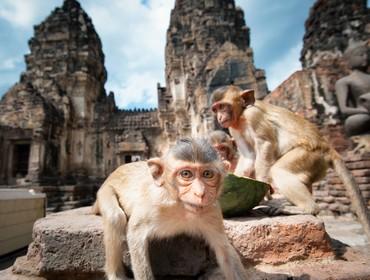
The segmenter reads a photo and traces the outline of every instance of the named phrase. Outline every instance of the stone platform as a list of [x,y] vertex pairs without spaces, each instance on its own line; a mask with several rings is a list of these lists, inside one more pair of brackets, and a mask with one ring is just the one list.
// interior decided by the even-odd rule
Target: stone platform
[[[309,275],[326,275],[331,267],[339,267],[332,272],[344,270],[336,279],[370,279],[361,277],[370,276],[370,260],[360,257],[355,257],[356,266],[361,268],[354,278],[346,277],[353,267],[354,262],[342,260],[343,264],[335,260],[335,256],[344,255],[334,248],[322,222],[313,216],[304,215],[268,218],[264,217],[256,218],[242,218],[225,220],[225,227],[229,238],[242,257],[245,264],[249,279],[286,279],[290,276],[299,277],[305,273]],[[0,280],[43,279],[94,280],[103,279],[104,254],[102,240],[103,235],[101,217],[89,214],[90,207],[86,207],[50,215],[36,222],[33,231],[33,241],[28,250],[27,256],[19,258],[11,269],[0,272]],[[153,270],[159,279],[221,279],[217,273],[215,261],[213,254],[202,240],[195,240],[183,235],[173,239],[154,242],[150,244],[150,251]],[[129,257],[126,249],[123,253],[125,263],[129,267]],[[330,279],[326,278],[314,277],[310,279]],[[307,279],[309,278],[293,278],[297,279]]]

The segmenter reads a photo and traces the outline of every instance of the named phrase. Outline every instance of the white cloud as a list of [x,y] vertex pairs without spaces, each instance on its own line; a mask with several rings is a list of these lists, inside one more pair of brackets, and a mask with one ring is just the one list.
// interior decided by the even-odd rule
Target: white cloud
[[21,62],[20,58],[7,58],[1,61],[0,62],[0,70],[12,70],[16,68],[17,64]]
[[108,91],[115,91],[116,102],[119,107],[134,106],[140,99],[145,107],[157,106],[156,95],[156,82],[163,82],[164,72],[164,53],[166,33],[169,22],[170,12],[174,4],[172,0],[150,0],[145,5],[139,0],[112,0],[109,4],[103,7],[99,4],[95,2],[83,2],[82,5],[91,17],[95,27],[102,40],[104,51],[106,55],[106,66],[108,70],[108,81],[106,87]]
[[40,9],[46,1],[40,0],[27,1],[23,0],[2,0],[2,2],[0,5],[0,17],[6,20],[15,26],[24,28],[28,28],[33,25],[35,20],[40,12]]
[[126,78],[124,83],[118,84],[112,84],[111,87],[115,94],[115,98],[116,102],[119,106],[124,108],[141,107],[150,108],[157,107],[157,92],[156,88],[157,78],[153,74],[148,72],[149,73],[134,73]]
[[273,90],[285,80],[292,74],[296,71],[301,69],[301,64],[299,60],[300,54],[302,47],[302,42],[300,42],[290,49],[284,54],[282,55],[280,59],[271,64],[266,70],[266,74],[268,78],[268,85],[270,90]]

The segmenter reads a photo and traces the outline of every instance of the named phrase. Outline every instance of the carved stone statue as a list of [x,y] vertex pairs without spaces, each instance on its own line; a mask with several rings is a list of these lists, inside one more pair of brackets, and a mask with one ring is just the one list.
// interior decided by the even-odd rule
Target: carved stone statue
[[370,133],[370,75],[365,72],[368,64],[368,60],[367,47],[363,44],[361,45],[356,45],[350,48],[345,52],[345,56],[352,71],[349,75],[342,78],[337,81],[335,86],[337,99],[341,113],[346,117],[344,125],[345,131],[348,136],[364,134]]

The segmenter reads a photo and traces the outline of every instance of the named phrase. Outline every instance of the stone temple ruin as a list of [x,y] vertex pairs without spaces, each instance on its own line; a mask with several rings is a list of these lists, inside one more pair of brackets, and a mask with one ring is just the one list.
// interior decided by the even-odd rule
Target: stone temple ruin
[[[158,85],[158,109],[119,110],[115,104],[114,93],[105,91],[106,73],[101,43],[91,20],[76,0],[65,0],[62,7],[57,8],[40,24],[35,26],[34,35],[29,41],[30,53],[25,56],[26,68],[20,79],[3,97],[0,103],[0,184],[28,186],[48,194],[49,212],[90,204],[100,181],[121,164],[158,155],[179,136],[192,135],[203,135],[215,128],[215,122],[209,111],[209,95],[215,88],[232,83],[241,87],[255,89],[258,98],[290,109],[316,123],[331,140],[332,144],[343,154],[359,183],[365,199],[369,201],[370,166],[369,153],[353,153],[354,143],[343,133],[343,119],[338,110],[334,92],[335,81],[347,74],[349,70],[342,53],[355,41],[369,42],[370,25],[368,9],[364,0],[346,1],[332,0],[328,1],[318,0],[314,5],[307,20],[301,59],[303,70],[294,73],[273,92],[268,92],[263,70],[256,69],[253,62],[253,52],[249,45],[249,29],[245,24],[243,12],[232,0],[194,1],[176,1],[167,32],[167,42],[165,51],[166,69],[166,87]],[[350,212],[350,204],[343,187],[335,175],[329,174],[326,179],[315,187],[314,193],[323,210],[336,214]]]
[[[105,91],[106,73],[100,39],[95,31],[91,20],[76,0],[64,0],[63,6],[55,9],[45,21],[36,27],[34,36],[29,42],[30,54],[26,55],[27,68],[19,80],[4,96],[0,102],[0,185],[28,187],[48,195],[48,211],[56,211],[90,204],[102,179],[121,164],[158,155],[179,136],[203,135],[216,127],[209,109],[209,95],[217,87],[231,84],[254,89],[258,98],[290,109],[316,123],[346,160],[369,206],[370,202],[370,148],[363,144],[367,136],[352,138],[345,136],[343,129],[343,117],[338,110],[334,85],[338,79],[348,74],[349,69],[343,56],[346,49],[356,41],[365,41],[369,47],[370,29],[369,11],[364,0],[316,0],[306,22],[306,31],[301,58],[303,69],[294,73],[270,94],[267,88],[264,71],[254,67],[253,52],[249,45],[249,28],[245,25],[243,11],[236,7],[233,0],[206,0],[198,1],[176,0],[167,32],[165,86],[157,85],[158,108],[151,110],[119,110],[115,103],[114,93]],[[351,248],[330,239],[322,221],[310,215],[299,215],[287,217],[245,217],[223,221],[230,240],[245,263],[249,279],[354,279],[367,279],[370,274],[370,259],[368,255],[360,255]],[[14,280],[21,279],[69,279],[73,280],[103,279],[104,255],[102,241],[102,218],[90,214],[90,208],[81,208],[50,215],[36,222],[33,229],[33,240],[26,256],[19,258],[10,270],[0,272],[0,279]],[[204,242],[181,236],[172,240],[151,244],[152,267],[158,279],[223,279],[214,271],[215,263],[214,256]],[[314,195],[324,213],[339,214],[351,212],[350,202],[340,180],[330,172],[325,180],[314,186]],[[124,263],[129,266],[129,257],[124,251]]]
[[55,9],[45,21],[35,27],[34,37],[29,40],[30,53],[25,57],[27,68],[19,80],[4,96],[0,104],[1,145],[0,184],[15,184],[21,179],[26,182],[44,184],[72,184],[88,179],[103,178],[119,165],[133,160],[142,159],[155,154],[156,140],[160,134],[160,126],[155,110],[124,111],[116,107],[113,93],[107,95],[104,88],[107,76],[101,42],[89,17],[75,0],[64,1],[63,6]]
[[[261,99],[268,93],[264,71],[255,68],[253,60],[253,52],[250,46],[249,29],[245,24],[243,11],[236,7],[233,0],[216,1],[176,1],[175,6],[171,13],[170,25],[167,31],[167,42],[165,52],[166,67],[165,71],[166,83],[166,88],[161,88],[159,95],[159,102],[164,99],[172,105],[167,108],[159,104],[159,117],[165,132],[171,142],[178,136],[194,135],[204,135],[214,128],[214,122],[208,105],[210,94],[218,87],[228,85],[232,83],[243,88],[253,88],[256,92],[257,97]],[[167,97],[162,99],[162,95]]]
[[[43,22],[35,27],[34,36],[29,40],[30,54],[25,55],[26,69],[20,79],[3,97],[0,103],[0,185],[25,185],[48,194],[48,206],[50,211],[66,209],[90,203],[101,180],[121,164],[158,155],[179,136],[192,135],[204,135],[216,126],[209,109],[209,95],[215,88],[233,83],[243,88],[254,88],[258,98],[290,109],[304,116],[321,127],[324,134],[328,135],[337,150],[342,151],[359,182],[365,198],[369,200],[370,165],[368,155],[351,154],[354,144],[343,132],[343,117],[339,114],[334,91],[335,81],[347,74],[349,70],[343,57],[344,50],[356,41],[368,41],[370,29],[368,9],[364,0],[346,1],[316,1],[307,20],[301,59],[303,70],[294,73],[272,93],[268,92],[264,71],[256,68],[253,61],[253,52],[250,46],[249,29],[245,24],[243,12],[232,0],[192,1],[175,1],[168,29],[165,56],[166,67],[165,72],[166,86],[157,85],[158,99],[158,109],[119,110],[115,103],[114,93],[105,91],[106,73],[101,43],[91,20],[76,0],[65,0],[63,6],[55,9]],[[326,181],[317,186],[315,194],[323,209],[336,213],[344,213],[351,210],[343,187],[334,175],[329,174]]]
[[249,45],[249,30],[244,21],[243,11],[235,6],[234,1],[202,1],[191,3],[187,1],[176,1],[167,34],[166,57],[166,87],[158,86],[158,109],[148,110],[119,110],[115,104],[114,93],[105,91],[106,73],[101,42],[91,20],[76,0],[65,0],[63,6],[55,9],[43,22],[34,28],[34,37],[29,40],[30,54],[25,55],[26,69],[19,80],[3,97],[0,103],[0,185],[29,185],[49,194],[49,207],[53,201],[58,202],[57,193],[63,193],[62,197],[86,203],[86,195],[83,202],[80,197],[84,189],[91,199],[99,182],[121,164],[158,155],[179,136],[202,134],[214,128],[214,122],[208,110],[208,101],[211,91],[217,87],[233,83],[244,88],[254,88],[261,99],[268,93],[263,71],[256,69],[253,64],[253,53]]

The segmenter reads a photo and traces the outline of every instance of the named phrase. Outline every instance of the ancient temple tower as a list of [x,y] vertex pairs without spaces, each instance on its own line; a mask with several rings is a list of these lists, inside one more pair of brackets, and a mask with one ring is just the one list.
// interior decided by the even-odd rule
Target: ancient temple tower
[[0,102],[0,184],[47,185],[76,185],[80,187],[91,186],[100,181],[120,165],[128,162],[145,159],[151,156],[157,156],[162,150],[162,143],[166,142],[160,128],[156,109],[148,110],[119,110],[116,106],[113,91],[107,96],[104,87],[107,78],[101,42],[91,20],[77,0],[64,0],[63,5],[57,8],[40,24],[34,27],[34,35],[29,41],[30,53],[25,56],[26,70],[21,76],[20,81],[7,92]]
[[324,60],[341,56],[348,46],[357,41],[365,41],[369,40],[370,26],[370,15],[366,0],[353,0],[349,1],[335,0],[318,0],[312,7],[308,18],[305,24],[306,31],[303,39],[304,45],[301,54],[301,60],[303,68],[314,67]]
[[104,56],[100,40],[89,17],[83,10],[78,2],[74,0],[65,0],[62,7],[57,8],[40,24],[34,27],[34,37],[29,40],[30,53],[25,56],[26,70],[22,75],[19,82],[6,93],[0,104],[0,125],[4,131],[0,140],[2,144],[0,148],[7,154],[0,168],[0,173],[4,181],[8,181],[12,178],[26,176],[27,180],[37,182],[41,177],[54,176],[79,175],[96,172],[96,164],[92,155],[96,154],[96,147],[90,134],[95,132],[91,126],[94,120],[94,109],[97,102],[106,98],[104,88],[104,84],[106,80],[106,71],[104,67]]
[[[367,0],[353,0],[349,1],[335,0],[317,0],[311,8],[309,16],[305,23],[305,34],[303,40],[303,47],[300,60],[304,69],[312,70],[312,78],[314,83],[318,85],[318,92],[326,103],[325,107],[337,105],[335,94],[335,82],[340,78],[348,74],[349,70],[344,54],[348,48],[360,42],[367,44],[370,51],[370,9],[367,9]],[[324,108],[324,113],[326,118],[330,113]]]
[[249,30],[245,23],[243,10],[235,6],[234,0],[202,0],[198,1],[176,0],[174,8],[171,13],[170,25],[167,31],[167,42],[165,52],[166,67],[165,71],[166,77],[166,88],[158,86],[159,104],[159,115],[162,127],[172,142],[178,136],[203,134],[214,128],[213,119],[208,110],[210,93],[216,88],[227,85],[234,84],[244,88],[254,88],[258,98],[263,98],[267,93],[264,71],[255,68],[253,60],[253,52],[250,47]]
[[309,16],[305,23],[305,33],[303,39],[303,47],[301,54],[302,71],[298,71],[294,73],[273,92],[267,98],[270,103],[286,107],[304,116],[314,122],[320,125],[332,127],[341,122],[335,94],[335,85],[336,81],[349,73],[349,68],[344,57],[344,53],[348,47],[361,41],[367,43],[370,48],[370,11],[367,7],[367,0],[353,0],[349,1],[335,0],[317,0],[313,5],[310,10]]

